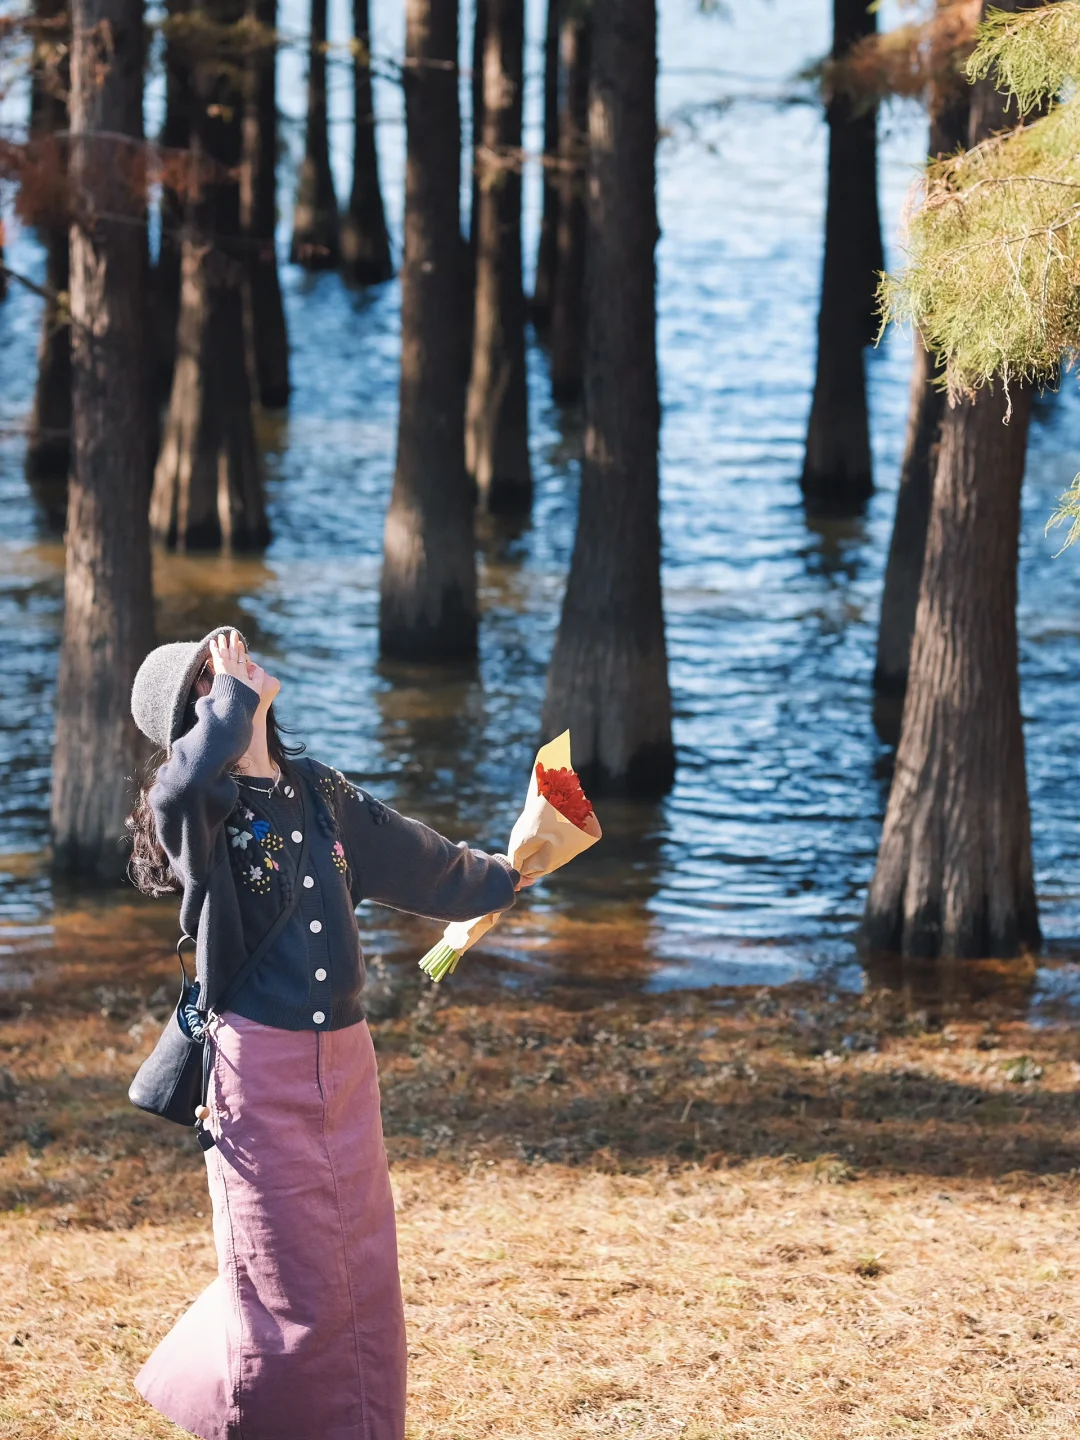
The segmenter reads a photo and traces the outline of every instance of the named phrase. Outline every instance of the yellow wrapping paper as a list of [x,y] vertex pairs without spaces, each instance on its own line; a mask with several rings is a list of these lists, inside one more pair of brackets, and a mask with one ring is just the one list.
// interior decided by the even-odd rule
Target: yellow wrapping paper
[[[510,862],[525,880],[534,880],[552,873],[595,844],[603,835],[595,813],[589,816],[584,830],[565,817],[538,791],[537,766],[542,765],[545,770],[572,769],[569,729],[540,749],[532,768],[528,792],[523,809],[512,831],[507,852]],[[494,926],[501,912],[496,912],[464,922],[454,922],[446,928],[441,942],[428,955],[447,946],[459,955],[472,946]]]

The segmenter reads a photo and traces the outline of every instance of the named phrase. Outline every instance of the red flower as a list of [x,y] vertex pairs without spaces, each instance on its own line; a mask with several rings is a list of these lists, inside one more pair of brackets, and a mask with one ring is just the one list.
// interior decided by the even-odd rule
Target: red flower
[[593,807],[583,791],[577,774],[574,770],[565,768],[547,769],[537,761],[536,772],[539,793],[565,818],[583,831],[589,818],[593,813]]

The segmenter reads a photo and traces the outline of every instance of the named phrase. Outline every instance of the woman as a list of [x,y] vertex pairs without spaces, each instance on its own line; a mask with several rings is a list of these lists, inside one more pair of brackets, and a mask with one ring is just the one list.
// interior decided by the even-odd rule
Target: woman
[[[212,1058],[206,1126],[216,1143],[206,1154],[220,1274],[152,1354],[135,1383],[143,1396],[174,1423],[207,1440],[403,1440],[406,1356],[392,1197],[381,1129],[376,1064],[361,999],[364,971],[353,907],[364,898],[448,922],[509,907],[521,880],[505,859],[452,844],[425,826],[395,813],[334,771],[282,745],[271,707],[281,684],[251,659],[239,631],[219,629],[199,642],[161,646],[144,660],[133,687],[132,712],[141,730],[167,754],[132,814],[132,877],[147,894],[181,891],[181,929],[196,940],[196,968]],[[230,987],[245,961],[279,919],[280,933],[249,979]]]

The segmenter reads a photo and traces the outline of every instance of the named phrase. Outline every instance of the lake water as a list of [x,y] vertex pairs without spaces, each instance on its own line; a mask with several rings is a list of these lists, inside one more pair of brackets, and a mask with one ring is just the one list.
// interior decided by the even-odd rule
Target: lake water
[[[781,983],[826,972],[841,986],[861,983],[853,944],[886,800],[889,752],[872,727],[870,686],[877,615],[906,413],[910,340],[894,334],[868,358],[877,493],[861,522],[808,524],[797,487],[813,371],[827,137],[820,112],[791,77],[828,47],[828,0],[746,0],[725,15],[688,0],[661,0],[659,342],[663,401],[662,486],[665,592],[679,765],[676,788],[660,805],[602,804],[605,843],[526,899],[467,965],[507,983],[599,975],[651,986]],[[382,526],[394,466],[399,294],[396,282],[362,295],[283,265],[295,388],[288,414],[262,419],[274,541],[261,559],[158,558],[159,637],[191,637],[234,617],[285,682],[279,708],[313,750],[395,804],[458,837],[501,849],[520,803],[537,736],[545,673],[573,536],[580,416],[551,405],[544,352],[532,343],[529,358],[536,501],[532,524],[517,535],[489,528],[480,536],[481,656],[476,669],[446,675],[377,664],[376,609]],[[0,310],[0,631],[6,639],[0,691],[0,970],[22,978],[109,907],[116,927],[148,924],[166,945],[173,909],[57,891],[46,867],[51,709],[62,602],[62,547],[46,532],[23,479],[22,435],[32,393],[40,302],[16,286]],[[1059,396],[1040,402],[1032,429],[1021,559],[1021,665],[1038,889],[1047,943],[1036,995],[1069,992],[1080,938],[1080,826],[1069,796],[1080,767],[1080,551],[1057,558],[1042,529],[1055,499],[1080,467],[1080,405],[1071,379]],[[881,116],[881,206],[892,259],[902,204],[924,145],[925,121],[911,108]],[[389,81],[378,84],[379,143],[387,206],[400,239],[404,135],[399,92]],[[360,916],[369,951],[403,964],[434,938],[434,928],[365,909]],[[285,51],[279,68],[289,162],[283,169],[283,254],[303,100],[300,48]],[[348,194],[349,74],[341,65],[332,71],[333,138],[340,193]],[[530,0],[528,149],[539,150],[541,6]],[[389,62],[402,55],[400,4],[374,0],[374,52]],[[41,278],[41,252],[8,214],[10,263]],[[534,252],[540,183],[535,165],[527,175],[527,257]],[[304,6],[285,0],[283,31],[302,34]],[[346,5],[332,3],[332,39],[346,38]],[[23,112],[17,93],[5,108],[9,124]],[[161,107],[158,82],[147,105],[151,123]]]

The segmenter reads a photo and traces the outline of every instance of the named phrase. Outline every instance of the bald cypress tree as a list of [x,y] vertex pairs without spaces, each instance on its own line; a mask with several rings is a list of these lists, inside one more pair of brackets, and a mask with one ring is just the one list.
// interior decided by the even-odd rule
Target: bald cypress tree
[[71,401],[71,340],[64,299],[70,287],[69,218],[64,194],[67,158],[68,109],[65,94],[69,84],[67,56],[70,37],[64,0],[34,0],[35,31],[31,83],[30,141],[40,171],[51,171],[56,182],[37,219],[46,259],[45,291],[37,358],[37,373],[25,461],[28,479],[53,529],[64,529],[70,459]]
[[585,177],[588,148],[588,105],[590,34],[589,9],[583,3],[565,4],[559,38],[563,80],[559,113],[556,246],[549,333],[552,393],[557,400],[569,401],[580,398],[583,376],[585,246],[586,242]]
[[[941,425],[946,406],[942,366],[916,333],[905,448],[901,466],[895,517],[885,572],[873,684],[879,698],[879,724],[891,729],[886,711],[896,717],[907,685],[908,668],[929,519],[933,477],[938,457]],[[969,87],[952,64],[945,64],[931,77],[927,95],[930,120],[928,154],[933,159],[951,154],[965,144],[970,126]],[[953,0],[938,0],[938,17],[944,14]]]
[[559,144],[560,86],[560,25],[565,0],[548,0],[543,55],[543,139],[542,214],[531,308],[533,321],[540,332],[546,332],[550,319],[557,263],[560,186],[556,168]]
[[293,261],[311,269],[334,268],[340,257],[339,217],[329,154],[327,92],[327,0],[311,0],[308,51],[307,102],[304,153],[299,170],[290,254]]
[[[1030,406],[1030,388],[1014,373],[1009,389],[1001,372],[981,377],[988,383],[955,395],[942,420],[900,740],[877,863],[867,902],[863,933],[870,948],[942,958],[1008,957],[1039,943],[1019,688],[1016,607],[1020,504]],[[984,80],[971,98],[970,143],[983,146],[1011,123],[1004,97]],[[967,306],[947,320],[929,304],[923,315],[931,344],[955,324],[977,346],[980,316]],[[979,214],[962,218],[965,162],[957,162],[961,193],[944,225],[960,224],[960,258],[984,264],[972,242]],[[941,254],[930,256],[916,227],[914,254],[932,267],[925,280],[931,291],[943,274],[955,303],[958,275]],[[1001,318],[991,323],[993,338],[986,350],[1001,356]],[[971,161],[976,178],[987,153],[984,148]],[[927,213],[931,233],[936,222],[932,207]],[[907,281],[918,292],[918,275]]]
[[185,30],[193,0],[166,0],[166,22],[164,28],[165,113],[158,139],[167,161],[160,199],[161,234],[157,261],[153,271],[153,350],[156,392],[164,399],[169,397],[176,354],[177,327],[180,303],[182,234],[186,201],[175,181],[182,168],[182,157],[191,143],[191,34]]
[[155,472],[150,512],[152,531],[159,541],[179,549],[250,549],[266,545],[269,533],[253,420],[254,381],[245,315],[251,251],[242,232],[239,178],[243,153],[243,102],[244,52],[232,39],[244,15],[245,0],[214,0],[202,12],[220,28],[207,32],[192,65],[191,157],[199,183],[187,201],[182,254],[181,296],[171,394]]
[[471,376],[467,394],[466,431],[466,464],[476,481],[481,502],[493,513],[527,513],[533,493],[528,441],[528,404],[525,359],[526,306],[522,278],[521,219],[521,160],[523,80],[524,0],[484,0],[482,71],[482,123],[476,155],[475,298]]
[[70,168],[74,213],[70,234],[73,401],[72,467],[66,538],[65,608],[57,691],[51,816],[54,862],[60,869],[102,879],[116,879],[124,867],[120,843],[139,749],[128,701],[133,675],[154,639],[146,501],[151,396],[147,337],[148,263],[142,171],[143,0],[73,0],[70,109]]
[[250,38],[246,63],[240,193],[242,230],[249,269],[250,343],[253,353],[249,363],[259,401],[265,407],[278,410],[287,404],[290,391],[289,344],[276,251],[278,123],[276,98],[277,0],[247,0],[247,19]]
[[402,341],[397,457],[393,488],[385,525],[380,597],[380,649],[382,656],[433,662],[469,658],[477,653],[477,602],[473,526],[474,490],[466,471],[464,449],[465,311],[460,298],[466,258],[460,228],[460,170],[461,128],[458,92],[458,8],[455,0],[406,0],[406,57],[404,71],[407,140],[404,251],[401,273],[401,319]]
[[353,178],[348,207],[342,221],[340,245],[342,272],[352,283],[363,285],[382,283],[393,275],[393,267],[379,175],[372,80],[369,0],[353,0],[353,75],[354,133]]
[[[845,89],[835,89],[827,101],[828,174],[822,283],[817,334],[817,365],[801,483],[806,502],[812,509],[839,512],[859,510],[873,489],[863,351],[874,334],[877,276],[884,266],[877,198],[876,107],[872,102],[856,103]],[[833,0],[833,62],[843,61],[853,46],[876,30],[877,11],[864,0]]]
[[660,416],[655,333],[656,0],[593,0],[592,19],[586,262],[586,328],[584,378],[585,440],[577,531],[561,617],[548,673],[542,724],[546,735],[572,728],[575,763],[591,787],[643,795],[662,793],[674,780],[674,756],[660,572],[658,437]]

